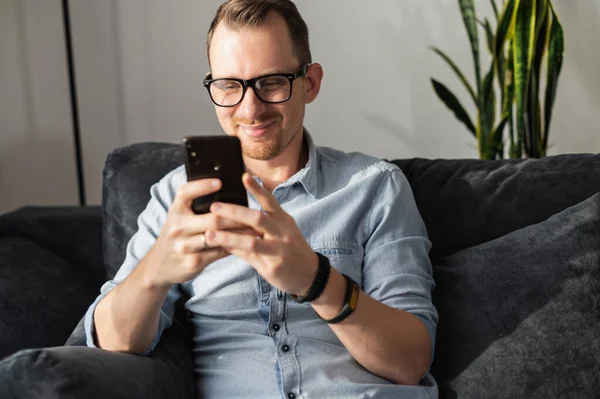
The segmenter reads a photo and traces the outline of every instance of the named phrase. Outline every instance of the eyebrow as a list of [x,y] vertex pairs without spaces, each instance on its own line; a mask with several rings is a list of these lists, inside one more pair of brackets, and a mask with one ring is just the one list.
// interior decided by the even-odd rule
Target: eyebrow
[[[297,71],[291,72],[289,72],[279,68],[274,68],[272,69],[268,69],[266,70],[261,74],[252,78],[246,80],[254,79],[268,75],[275,74],[287,74],[294,73]],[[217,78],[211,72],[211,77],[214,79],[242,79],[240,78],[229,76],[225,76]]]
[[273,74],[288,74],[289,72],[283,70],[278,68],[275,68],[264,71],[264,73],[259,76],[261,76]]

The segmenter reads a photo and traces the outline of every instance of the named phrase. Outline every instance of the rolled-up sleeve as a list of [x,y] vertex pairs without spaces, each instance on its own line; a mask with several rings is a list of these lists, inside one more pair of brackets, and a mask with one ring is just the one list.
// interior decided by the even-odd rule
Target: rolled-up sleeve
[[389,306],[412,313],[424,323],[431,337],[432,349],[432,357],[435,342],[438,314],[432,302],[432,291],[434,287],[431,262],[428,255],[431,245],[426,229],[415,202],[412,191],[407,179],[399,168],[394,167],[382,178],[378,192],[374,195],[368,219],[367,233],[368,239],[365,246],[365,255],[363,263],[363,290],[376,300]]
[[[128,277],[141,260],[154,245],[165,221],[167,216],[168,209],[174,198],[176,189],[182,184],[180,176],[181,172],[178,168],[168,174],[162,179],[151,187],[150,193],[151,197],[146,207],[137,219],[138,229],[127,244],[125,260],[113,279],[108,281],[101,287],[100,294],[90,306],[87,311],[84,318],[84,324],[86,336],[86,344],[90,347],[97,347],[95,340],[95,331],[94,312],[99,302],[112,290]],[[141,356],[146,356],[152,353],[159,341],[163,331],[172,325],[175,303],[181,295],[180,286],[175,284],[169,291],[161,309],[158,327],[152,343]]]

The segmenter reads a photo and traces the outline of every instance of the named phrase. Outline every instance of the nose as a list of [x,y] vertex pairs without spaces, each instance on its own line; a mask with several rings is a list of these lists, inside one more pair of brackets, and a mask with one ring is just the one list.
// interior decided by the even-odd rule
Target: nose
[[266,108],[266,103],[259,99],[256,94],[252,87],[248,87],[241,102],[237,105],[238,111],[238,116],[244,117],[250,119],[254,119],[254,117],[260,115],[265,112]]

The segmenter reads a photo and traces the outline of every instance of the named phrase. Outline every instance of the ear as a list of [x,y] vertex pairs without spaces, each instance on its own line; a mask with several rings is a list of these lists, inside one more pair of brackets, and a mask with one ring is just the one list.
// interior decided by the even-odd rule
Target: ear
[[304,93],[304,100],[305,104],[309,104],[315,100],[320,91],[321,84],[323,77],[323,71],[322,66],[318,63],[312,63],[309,67],[305,76]]

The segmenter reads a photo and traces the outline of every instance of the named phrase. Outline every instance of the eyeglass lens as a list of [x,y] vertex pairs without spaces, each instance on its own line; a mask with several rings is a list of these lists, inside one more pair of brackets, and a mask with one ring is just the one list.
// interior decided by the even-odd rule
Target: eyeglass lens
[[[287,101],[289,99],[291,91],[291,83],[289,79],[283,76],[272,76],[259,79],[254,83],[255,92],[260,99],[266,102],[275,103]],[[218,105],[225,106],[231,106],[240,102],[244,93],[243,85],[238,81],[230,79],[221,79],[213,82],[210,87],[211,96]]]

